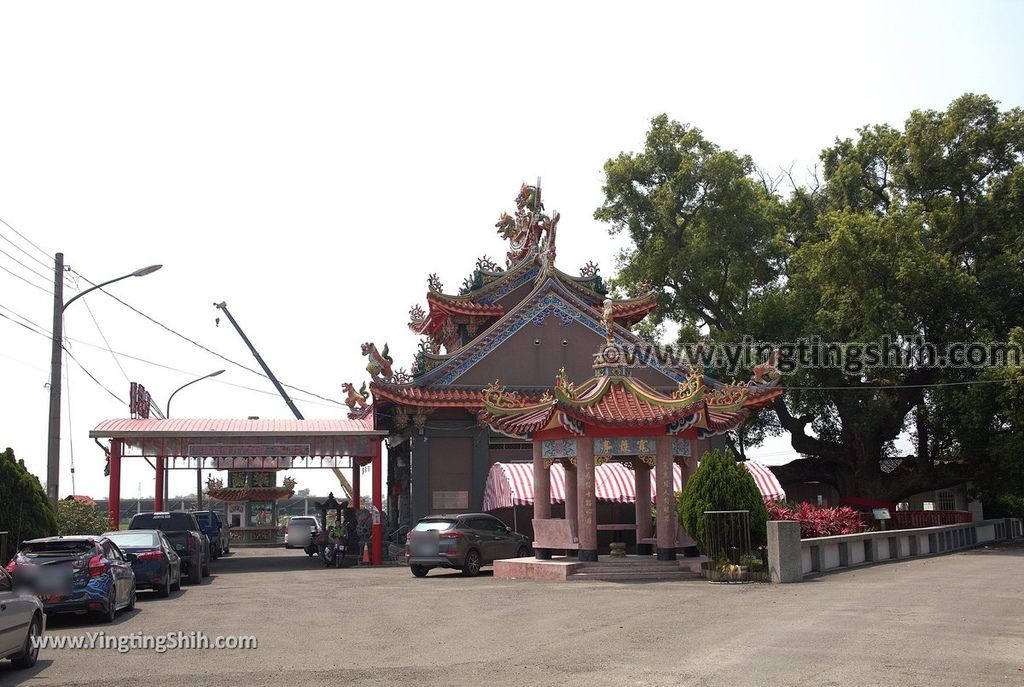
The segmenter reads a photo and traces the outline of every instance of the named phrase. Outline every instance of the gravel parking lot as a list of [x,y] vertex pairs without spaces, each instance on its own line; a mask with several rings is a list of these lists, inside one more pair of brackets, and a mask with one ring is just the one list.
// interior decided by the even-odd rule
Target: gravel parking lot
[[424,579],[414,579],[406,568],[326,569],[300,552],[277,549],[242,549],[214,563],[212,579],[162,600],[141,593],[138,608],[106,626],[80,619],[53,619],[48,630],[55,635],[204,632],[207,636],[253,634],[260,640],[256,650],[180,650],[159,655],[151,650],[43,650],[36,668],[20,674],[0,664],[0,684],[57,685],[301,685],[305,684],[672,685],[979,685],[1024,683],[1024,547],[1017,545],[861,569],[795,585],[714,585],[700,581],[637,583],[584,582],[546,583],[495,580],[488,575],[473,579],[435,571]]

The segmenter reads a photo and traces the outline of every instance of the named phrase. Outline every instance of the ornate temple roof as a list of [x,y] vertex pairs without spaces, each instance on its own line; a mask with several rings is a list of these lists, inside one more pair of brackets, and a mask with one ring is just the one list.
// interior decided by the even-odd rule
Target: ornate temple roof
[[483,408],[478,415],[479,419],[497,431],[516,436],[527,436],[543,430],[561,428],[581,435],[585,425],[607,428],[667,428],[670,433],[677,434],[694,427],[701,436],[721,433],[740,425],[752,409],[764,406],[783,391],[774,382],[721,385],[716,388],[705,387],[699,375],[693,373],[671,393],[661,392],[630,376],[628,369],[615,362],[599,361],[595,363],[596,375],[577,387],[567,380],[563,370],[556,379],[552,394],[545,394],[537,401],[525,398],[517,392],[508,390],[496,381],[483,391]]
[[428,279],[427,310],[415,305],[410,312],[410,329],[423,336],[410,373],[393,369],[386,345],[382,354],[371,344],[364,344],[375,407],[392,404],[399,409],[460,408],[473,412],[484,411],[509,434],[521,435],[553,423],[559,415],[573,422],[605,426],[632,427],[681,423],[713,434],[737,426],[752,409],[767,404],[781,392],[773,382],[730,385],[696,375],[684,365],[648,359],[649,378],[663,379],[669,391],[659,390],[627,373],[599,376],[580,385],[571,397],[545,394],[544,380],[531,380],[540,387],[525,386],[512,374],[500,376],[520,382],[516,391],[504,391],[518,402],[504,412],[494,403],[496,386],[484,387],[489,377],[470,382],[463,380],[482,377],[485,371],[468,373],[530,323],[539,325],[552,316],[563,324],[576,323],[621,349],[649,345],[628,329],[657,307],[656,291],[643,287],[638,297],[610,300],[595,263],[588,263],[576,277],[555,268],[555,236],[560,215],[546,215],[538,187],[524,185],[517,196],[515,217],[503,213],[496,227],[510,245],[504,269],[484,255],[458,294],[446,294],[436,274]]

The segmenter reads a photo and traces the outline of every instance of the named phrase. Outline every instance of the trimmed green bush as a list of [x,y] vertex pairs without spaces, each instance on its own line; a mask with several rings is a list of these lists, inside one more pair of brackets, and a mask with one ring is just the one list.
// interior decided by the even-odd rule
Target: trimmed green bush
[[15,547],[22,541],[56,534],[57,529],[55,516],[45,492],[36,476],[27,471],[23,460],[17,460],[12,449],[8,448],[0,454],[0,531],[9,531],[9,546]]
[[58,534],[62,536],[83,535],[98,535],[108,531],[108,520],[97,513],[93,506],[74,500],[63,500],[58,503],[58,514],[57,518]]
[[766,525],[768,514],[763,498],[753,478],[745,467],[737,463],[732,452],[728,449],[724,452],[717,450],[709,451],[704,454],[697,469],[689,478],[678,500],[679,521],[684,530],[697,541],[698,546],[702,552],[708,551],[704,528],[704,512],[712,510],[746,510],[750,512],[751,545],[755,548],[766,544]]

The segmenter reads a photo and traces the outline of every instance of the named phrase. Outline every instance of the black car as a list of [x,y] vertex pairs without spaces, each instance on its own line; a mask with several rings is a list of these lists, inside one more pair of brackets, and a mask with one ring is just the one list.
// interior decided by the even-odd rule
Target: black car
[[153,588],[160,597],[168,597],[171,591],[181,589],[181,562],[173,546],[160,530],[127,530],[107,533],[103,535],[116,543],[130,563],[135,574],[136,588]]
[[179,555],[183,573],[187,575],[190,584],[200,584],[203,577],[209,576],[210,551],[208,538],[202,532],[193,514],[185,511],[161,512],[139,513],[133,516],[128,530],[160,530],[172,545],[175,552]]
[[37,539],[23,542],[8,568],[16,586],[31,589],[41,600],[47,614],[93,612],[99,614],[103,621],[112,622],[118,609],[134,609],[136,598],[135,577],[131,566],[115,543],[104,536],[70,536]]
[[406,549],[406,561],[415,577],[424,577],[432,567],[457,568],[468,576],[476,576],[482,566],[491,564],[496,560],[530,555],[530,542],[527,536],[515,532],[495,517],[485,513],[465,513],[467,514],[430,516],[420,521],[407,536]]

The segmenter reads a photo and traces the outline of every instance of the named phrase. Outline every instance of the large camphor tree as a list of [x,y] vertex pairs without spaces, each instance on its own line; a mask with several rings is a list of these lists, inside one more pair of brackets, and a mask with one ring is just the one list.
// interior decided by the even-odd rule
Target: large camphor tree
[[[661,289],[656,319],[680,324],[679,343],[707,339],[734,343],[746,334],[761,342],[792,342],[817,335],[825,342],[875,342],[884,337],[921,337],[941,348],[952,342],[1007,341],[1024,320],[1024,114],[1019,108],[1003,110],[989,97],[967,94],[942,111],[913,111],[901,129],[885,125],[865,126],[853,138],[839,139],[821,153],[820,176],[779,189],[789,175],[775,177],[758,170],[750,158],[718,147],[695,128],[659,116],[653,119],[642,152],[621,154],[605,163],[605,202],[594,214],[633,241],[620,257],[615,286],[630,291],[647,282]],[[940,369],[918,360],[909,364],[848,369],[801,368],[783,379],[788,392],[731,439],[740,450],[770,433],[788,432],[794,449],[804,457],[776,470],[783,481],[815,480],[833,484],[841,494],[892,500],[973,479],[980,490],[994,497],[999,490],[1024,494],[1024,471],[1020,466],[1021,377],[1019,369]],[[909,456],[895,446],[899,437],[910,437],[916,448]]]

